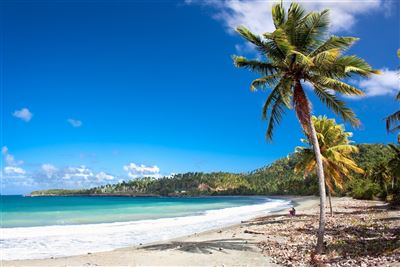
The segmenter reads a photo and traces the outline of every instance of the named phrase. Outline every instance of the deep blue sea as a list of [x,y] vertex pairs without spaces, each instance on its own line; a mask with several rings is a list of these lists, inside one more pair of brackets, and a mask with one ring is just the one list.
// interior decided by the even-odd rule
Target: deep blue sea
[[285,200],[269,199],[265,197],[200,197],[196,198],[162,197],[41,197],[1,196],[1,255],[3,259],[16,259],[43,258],[72,255],[111,250],[116,248],[169,239],[194,233],[213,229],[230,225],[273,210],[290,207],[290,203]]

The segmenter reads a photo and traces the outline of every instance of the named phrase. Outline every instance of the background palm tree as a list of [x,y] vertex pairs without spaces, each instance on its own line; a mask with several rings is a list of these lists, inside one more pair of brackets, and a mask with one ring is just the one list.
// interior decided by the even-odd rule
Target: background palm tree
[[237,67],[245,67],[262,75],[251,83],[251,90],[270,88],[273,88],[265,102],[262,113],[264,118],[268,118],[269,122],[266,137],[271,141],[274,127],[281,120],[285,109],[294,107],[296,114],[303,129],[312,144],[316,159],[316,169],[319,180],[320,204],[320,217],[316,252],[321,253],[323,249],[323,238],[325,226],[325,183],[322,159],[315,129],[311,120],[311,106],[303,87],[304,82],[308,82],[312,85],[313,91],[328,107],[355,126],[359,126],[359,121],[352,110],[347,107],[332,91],[348,95],[363,95],[363,92],[341,80],[355,75],[368,76],[376,72],[361,58],[354,56],[343,56],[342,52],[351,46],[358,39],[353,37],[339,37],[335,36],[327,37],[327,31],[329,26],[328,11],[306,13],[300,5],[292,3],[286,13],[282,3],[273,6],[272,11],[273,20],[276,30],[271,33],[265,33],[260,37],[241,25],[236,29],[239,34],[254,45],[262,55],[264,60],[250,60],[240,56],[234,56],[234,62]]
[[[400,129],[400,111],[398,111],[386,117],[386,128],[388,132],[394,132]],[[396,96],[396,100],[399,101],[400,99],[400,91]],[[400,59],[400,49],[398,49],[397,54],[397,55]],[[400,143],[400,135],[398,135],[398,143]]]
[[390,192],[391,196],[391,203],[399,205],[400,203],[400,147],[393,144],[389,144],[389,146],[392,150],[394,152],[394,156],[388,163],[388,165],[390,169],[391,179],[390,184],[391,182],[391,188]]
[[[312,120],[316,131],[321,153],[326,180],[325,181],[328,191],[330,210],[331,216],[333,213],[331,199],[331,192],[335,192],[335,188],[343,189],[345,179],[350,179],[353,173],[358,173],[362,174],[364,171],[360,168],[357,165],[352,158],[352,154],[358,152],[358,148],[356,146],[349,144],[352,142],[348,139],[352,136],[352,132],[345,132],[344,126],[336,124],[335,119],[328,119],[326,116],[317,118],[313,115]],[[308,146],[306,147],[297,147],[296,150],[299,156],[299,161],[294,170],[297,172],[303,171],[305,177],[315,170],[316,164],[315,154],[308,139],[302,139],[302,142]]]

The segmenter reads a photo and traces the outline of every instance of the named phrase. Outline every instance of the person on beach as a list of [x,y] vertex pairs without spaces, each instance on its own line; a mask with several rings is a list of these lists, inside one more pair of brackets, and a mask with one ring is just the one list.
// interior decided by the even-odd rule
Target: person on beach
[[289,212],[290,216],[295,216],[296,215],[296,211],[294,207],[291,207],[293,208],[289,210]]

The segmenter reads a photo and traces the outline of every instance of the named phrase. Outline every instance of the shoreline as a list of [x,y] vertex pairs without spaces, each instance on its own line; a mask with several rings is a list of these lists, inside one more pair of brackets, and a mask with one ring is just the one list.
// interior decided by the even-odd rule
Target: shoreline
[[[270,259],[262,255],[261,251],[256,244],[260,241],[256,237],[248,238],[246,233],[239,234],[244,223],[255,220],[264,216],[287,215],[287,208],[284,208],[263,214],[237,224],[221,227],[192,234],[154,242],[150,242],[143,245],[118,248],[110,251],[89,253],[75,256],[57,257],[42,259],[34,259],[2,261],[2,266],[36,266],[103,265],[125,266],[172,265],[213,265],[229,264],[227,265],[273,266]],[[318,197],[312,196],[268,196],[268,198],[274,199],[290,200],[292,206],[296,207],[299,212],[303,212],[319,204]],[[205,251],[205,253],[195,253],[188,251],[175,250],[172,254],[170,247],[180,243],[184,244],[189,242],[194,247],[196,243],[214,247],[211,251]],[[209,262],[211,254],[215,260]],[[153,258],[158,258],[158,260],[153,260]],[[238,250],[241,246],[242,250]],[[242,237],[238,236],[246,235]]]

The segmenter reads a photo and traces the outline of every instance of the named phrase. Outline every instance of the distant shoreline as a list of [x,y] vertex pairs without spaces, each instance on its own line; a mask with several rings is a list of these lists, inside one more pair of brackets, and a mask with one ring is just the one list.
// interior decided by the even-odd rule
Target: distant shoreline
[[[148,194],[28,194],[22,196],[27,197],[53,197],[57,196],[68,197],[148,197],[177,198],[190,198],[213,197],[255,197],[278,198],[285,198],[293,196],[291,195],[255,195],[235,194],[237,195],[232,194],[222,195],[223,194],[217,195],[205,195],[207,194],[199,195],[168,195]],[[304,195],[304,197],[313,196],[315,195]]]
[[[89,197],[162,197],[164,196],[153,194],[29,194],[25,195],[22,196],[26,197],[52,197],[56,196],[69,197],[76,197],[80,196]],[[164,197],[169,197],[167,196],[166,196]]]

